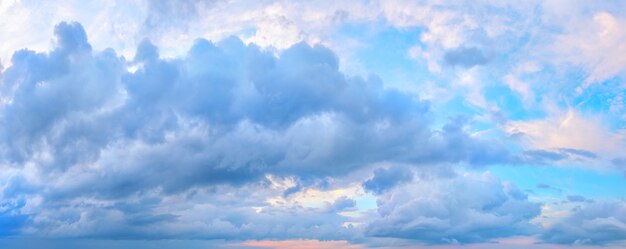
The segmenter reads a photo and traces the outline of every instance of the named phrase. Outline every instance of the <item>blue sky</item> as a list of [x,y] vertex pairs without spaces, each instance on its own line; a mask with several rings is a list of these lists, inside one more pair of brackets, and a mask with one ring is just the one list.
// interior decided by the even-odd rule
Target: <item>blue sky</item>
[[0,171],[0,248],[505,248],[623,248],[626,244],[626,58],[626,6],[623,1],[411,1],[407,0],[295,1],[132,0],[56,1],[0,0]]

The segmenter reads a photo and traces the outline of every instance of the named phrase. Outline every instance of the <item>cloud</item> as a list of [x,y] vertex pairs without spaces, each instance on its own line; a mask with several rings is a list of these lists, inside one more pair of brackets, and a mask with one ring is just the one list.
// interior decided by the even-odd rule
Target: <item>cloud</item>
[[561,189],[544,183],[538,183],[535,188],[544,189],[554,190],[560,193],[564,190]]
[[[466,118],[453,118],[440,129],[431,129],[429,104],[414,95],[385,87],[377,77],[348,77],[339,71],[339,58],[325,46],[298,43],[276,54],[232,37],[215,43],[202,39],[197,40],[185,57],[166,59],[160,56],[159,48],[146,40],[139,44],[134,58],[128,61],[111,49],[93,51],[81,24],[61,23],[55,27],[55,47],[51,52],[17,51],[12,58],[12,64],[2,74],[2,97],[8,101],[0,107],[0,151],[4,164],[27,175],[24,186],[40,189],[34,193],[22,192],[24,206],[16,206],[11,217],[27,217],[25,223],[10,223],[33,235],[111,238],[142,238],[184,236],[191,238],[265,239],[276,238],[356,239],[358,232],[343,225],[351,220],[336,213],[342,210],[350,210],[355,204],[353,199],[333,200],[329,209],[312,210],[296,206],[285,208],[268,207],[264,200],[236,205],[228,202],[211,204],[200,203],[178,210],[173,203],[164,203],[167,198],[182,198],[200,189],[229,186],[231,191],[267,183],[267,176],[293,177],[305,185],[292,190],[298,192],[307,184],[323,179],[343,176],[381,162],[409,164],[423,167],[451,163],[481,166],[509,160],[510,155],[501,143],[472,136],[465,131]],[[372,191],[380,192],[407,180],[393,173],[378,171],[368,185]],[[193,222],[195,213],[215,212],[216,216]],[[274,193],[289,199],[286,188]],[[161,226],[159,231],[148,232],[148,227]]]
[[585,202],[589,200],[584,197],[579,195],[569,195],[566,197],[568,201],[573,202]]
[[351,208],[355,207],[356,203],[355,200],[350,199],[346,197],[342,197],[338,199],[330,206],[329,210],[334,212],[341,211]]
[[[384,89],[378,79],[348,78],[338,71],[338,60],[331,51],[323,47],[298,44],[282,52],[279,58],[252,45],[247,46],[235,37],[216,44],[199,39],[185,58],[173,60],[158,59],[158,48],[147,42],[140,44],[133,62],[122,60],[110,49],[92,55],[80,25],[62,23],[57,28],[59,47],[46,55],[22,49],[13,56],[13,66],[7,69],[4,80],[11,103],[3,107],[3,120],[7,125],[2,130],[5,146],[6,159],[15,164],[39,159],[35,156],[45,152],[47,157],[37,162],[51,170],[78,167],[85,163],[95,163],[97,169],[121,167],[117,174],[141,168],[165,170],[175,162],[185,169],[205,175],[233,174],[245,178],[268,171],[295,174],[299,172],[325,175],[348,171],[352,168],[381,160],[414,162],[463,161],[487,163],[500,152],[497,148],[469,137],[463,130],[464,121],[453,120],[440,131],[429,130],[428,104],[410,95],[391,89]],[[126,72],[125,65],[139,66],[136,72]],[[116,166],[120,161],[123,157],[123,166]]]
[[173,194],[155,190],[148,190],[123,198],[101,198],[97,196],[84,195],[78,198],[53,199],[48,197],[44,200],[36,196],[27,196],[28,207],[19,210],[26,220],[17,230],[19,235],[67,239],[85,238],[111,240],[139,240],[166,239],[189,240],[222,240],[233,241],[266,239],[275,240],[294,239],[347,240],[354,241],[363,236],[359,228],[345,225],[357,219],[339,214],[337,212],[354,211],[354,201],[346,197],[332,197],[328,199],[333,205],[310,206],[288,199],[289,202],[270,202],[271,198],[276,198],[282,196],[282,190],[266,180],[240,186],[227,186],[199,187]]
[[20,234],[20,230],[27,221],[29,217],[19,211],[26,206],[26,195],[34,193],[36,189],[29,185],[25,178],[19,175],[14,175],[4,182],[4,184],[0,185],[0,225],[3,229],[0,229],[0,237],[2,237]]
[[6,238],[0,239],[0,245],[4,248],[36,249],[40,248],[57,249],[80,248],[103,249],[117,248],[118,249],[135,249],[140,248],[163,249],[173,249],[177,248],[196,249],[212,248],[221,249],[227,248],[230,249],[253,249],[249,246],[239,246],[231,244],[227,244],[223,241],[207,240],[122,240],[86,239],[79,239],[39,238]]
[[[312,208],[302,195],[313,188],[333,188],[350,181],[357,190],[383,196],[405,195],[417,199],[422,196],[407,189],[417,180],[432,184],[436,190],[455,192],[459,187],[438,186],[440,182],[458,182],[443,174],[424,181],[423,172],[435,168],[480,167],[505,164],[570,164],[596,168],[608,166],[623,171],[624,132],[611,123],[582,109],[594,100],[568,99],[569,84],[586,86],[623,74],[623,60],[606,55],[620,54],[623,34],[617,27],[623,26],[619,4],[563,4],[558,1],[518,3],[480,1],[475,4],[398,1],[303,2],[281,1],[244,2],[147,0],[81,4],[70,2],[28,3],[8,0],[0,4],[0,14],[6,22],[0,25],[0,56],[5,69],[0,70],[0,188],[2,196],[0,220],[9,235],[37,235],[113,238],[196,238],[261,239],[310,238],[357,241],[370,220],[339,215],[358,211],[363,201],[352,195],[336,194]],[[414,44],[411,54],[427,61],[433,74],[423,75],[419,66],[367,68],[362,70],[408,76],[404,90],[393,88],[406,82],[384,82],[375,76],[354,77],[339,69],[359,67],[385,48],[370,49],[363,41],[395,39]],[[429,243],[487,241],[493,238],[455,216],[447,220],[468,232],[466,238],[448,227],[436,230],[449,237],[422,236]],[[485,93],[498,90],[503,81],[524,97],[524,107],[518,112],[508,105],[519,96],[488,98]],[[422,100],[422,77],[447,92],[432,103]],[[532,119],[544,115],[545,100],[558,100],[558,105],[578,104],[579,110],[559,110],[544,119]],[[65,18],[80,20],[88,32],[75,22],[56,25],[51,50],[47,50],[49,24]],[[472,202],[488,202],[481,198],[463,202],[459,212],[469,218]],[[270,177],[293,180],[291,187],[276,189]],[[501,126],[522,139],[513,141],[498,133]],[[467,68],[442,73],[438,63]],[[399,227],[390,225],[389,237],[404,237]],[[11,62],[5,61],[7,51],[24,46],[30,47],[15,52]],[[485,195],[496,195],[502,187],[496,183]],[[515,232],[501,228],[492,236],[505,236]],[[441,193],[437,198],[456,200],[459,196]],[[474,116],[445,119],[462,111]],[[199,194],[213,202],[192,198]],[[136,41],[149,37],[139,44],[133,57]],[[620,110],[615,100],[610,111]],[[574,192],[567,199],[581,200]],[[163,227],[154,233],[147,227]],[[477,210],[482,215],[494,210]]]
[[626,239],[626,204],[622,201],[594,201],[596,202],[586,203],[581,207],[573,209],[571,215],[558,221],[545,232],[542,237],[545,241],[549,242],[567,244],[589,244],[604,245]]
[[378,216],[368,227],[367,232],[370,236],[403,238],[422,241],[430,244],[471,243],[487,241],[496,238],[536,233],[537,228],[528,221],[540,214],[540,204],[528,201],[527,196],[510,183],[503,182],[488,173],[481,175],[466,174],[446,179],[417,179],[411,183],[400,187],[394,191],[386,193],[379,197],[378,204]]
[[588,151],[584,150],[580,150],[568,148],[559,148],[559,151],[566,153],[580,156],[593,159],[597,158],[597,156],[595,153]]
[[453,49],[446,52],[444,56],[444,61],[448,64],[454,66],[460,66],[468,68],[479,65],[485,65],[489,60],[482,50],[474,47],[458,47],[460,48]]
[[572,21],[569,25],[565,25],[565,32],[557,37],[554,42],[553,47],[563,61],[560,63],[571,63],[584,69],[587,74],[582,88],[585,88],[594,83],[600,83],[613,77],[618,76],[623,76],[625,72],[626,59],[614,55],[626,52],[626,45],[623,44],[626,40],[626,34],[621,27],[626,24],[626,20],[619,17],[618,13],[613,13],[605,11],[599,11],[589,15],[581,15],[582,17]]
[[147,14],[143,24],[143,28],[148,35],[161,34],[168,29],[174,28],[179,31],[188,32],[186,29],[189,22],[198,17],[199,12],[213,5],[217,1],[211,0],[186,0],[173,2],[161,0],[147,0]]
[[541,183],[539,184],[537,184],[536,187],[539,188],[546,189],[550,188],[550,185],[545,184]]
[[[542,119],[523,121],[512,121],[507,123],[505,130],[510,134],[523,134],[521,143],[528,148],[549,152],[552,158],[565,157],[578,160],[600,160],[603,158],[614,158],[624,153],[623,130],[619,129],[614,130],[606,125],[602,116],[596,115],[584,115],[579,111],[572,109],[566,110],[558,110],[547,117]],[[597,167],[603,167],[608,163],[601,163],[599,164],[593,164]]]
[[625,179],[626,177],[626,158],[622,157],[618,157],[613,159],[612,158],[611,162],[614,166],[621,170],[623,170]]
[[370,179],[363,183],[363,188],[367,190],[377,194],[381,194],[386,191],[396,186],[396,185],[411,181],[413,178],[413,173],[409,170],[405,168],[397,167],[393,167],[388,169],[381,168],[374,171],[374,176]]
[[527,161],[541,164],[542,163],[543,163],[560,160],[568,158],[566,154],[557,153],[543,150],[529,150],[524,152],[524,156],[525,156]]
[[[439,176],[431,178],[414,175],[412,168],[434,168],[444,165],[463,165],[479,167],[492,164],[525,162],[544,163],[575,157],[595,158],[597,154],[583,143],[557,142],[527,150],[520,155],[511,154],[502,141],[485,139],[466,130],[471,118],[463,116],[450,118],[439,128],[433,128],[431,105],[416,95],[387,87],[375,75],[365,78],[348,76],[340,71],[340,60],[334,52],[324,46],[299,43],[277,52],[264,50],[233,37],[215,43],[202,39],[197,40],[184,57],[162,58],[159,47],[146,40],[140,43],[131,61],[111,50],[95,51],[79,23],[61,23],[55,27],[54,49],[48,52],[36,52],[24,49],[14,53],[11,63],[1,74],[0,149],[3,166],[21,174],[2,186],[3,200],[0,221],[7,229],[4,235],[25,234],[37,236],[113,238],[270,239],[296,239],[300,238],[364,241],[364,236],[416,239],[427,243],[475,243],[502,237],[531,234],[538,230],[528,222],[538,214],[538,206],[512,185],[491,176]],[[378,162],[406,166],[374,169],[369,179],[358,179],[363,189],[380,196],[378,214],[371,220],[340,215],[359,209],[354,195],[337,197],[318,207],[310,207],[294,200],[313,185],[373,168]],[[293,188],[273,189],[267,175],[297,179]],[[532,137],[540,144],[542,138],[533,133],[534,123],[516,122],[511,127]],[[587,124],[572,114],[559,127],[567,126],[568,122]],[[405,206],[399,204],[401,200],[412,200]],[[558,141],[566,135],[553,134]],[[267,200],[286,200],[283,204]],[[214,215],[198,216],[208,212]]]

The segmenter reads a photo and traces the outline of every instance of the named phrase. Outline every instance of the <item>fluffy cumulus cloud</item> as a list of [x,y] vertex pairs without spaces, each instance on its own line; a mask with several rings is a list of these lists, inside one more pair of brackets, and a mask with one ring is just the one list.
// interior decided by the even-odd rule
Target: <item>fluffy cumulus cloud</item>
[[363,184],[364,189],[371,191],[375,193],[380,194],[393,187],[399,184],[413,180],[412,172],[405,168],[395,167],[397,168],[386,169],[382,168],[374,171],[374,176]]
[[[569,216],[550,227],[543,237],[546,241],[559,243],[572,244],[610,244],[622,240],[626,240],[626,203],[623,201],[608,201],[604,200],[591,202],[574,208]],[[584,198],[581,200],[580,196],[568,197],[571,201],[584,201]]]
[[514,235],[525,235],[535,233],[539,228],[529,221],[540,214],[540,204],[528,201],[528,197],[513,184],[501,181],[488,173],[481,175],[474,175],[470,174],[451,176],[447,178],[422,177],[415,181],[383,195],[378,200],[378,217],[367,227],[367,234],[372,236],[391,237],[420,240],[432,244],[452,244],[478,242],[484,242],[496,238],[506,237]]
[[[511,237],[552,244],[624,245],[623,195],[626,146],[624,86],[625,59],[615,55],[625,52],[624,3],[598,2],[528,1],[516,4],[484,0],[472,4],[434,1],[239,1],[183,0],[94,1],[60,0],[52,1],[0,1],[0,37],[5,38],[0,46],[0,245],[6,237],[125,239],[237,240],[240,246],[289,245],[303,239],[342,241],[327,245],[362,246],[457,244],[485,243],[497,246]],[[594,183],[593,194],[583,186]],[[240,240],[260,240],[257,244]]]
[[[431,130],[429,105],[415,96],[392,89],[386,89],[376,77],[362,78],[346,76],[339,71],[339,62],[334,53],[325,47],[296,44],[277,55],[243,43],[238,38],[230,38],[215,44],[204,39],[197,40],[185,57],[171,59],[160,59],[158,48],[147,40],[141,43],[132,59],[121,57],[113,50],[93,51],[81,24],[63,22],[54,27],[55,47],[51,52],[17,51],[2,76],[2,152],[3,168],[8,169],[4,182],[3,222],[7,234],[17,231],[35,235],[120,238],[185,235],[190,238],[221,238],[244,239],[278,238],[357,239],[357,228],[343,224],[352,220],[336,213],[354,207],[354,201],[346,197],[330,200],[330,207],[318,209],[297,206],[268,206],[266,199],[295,189],[273,190],[267,175],[300,179],[300,189],[330,177],[343,176],[378,162],[390,162],[423,165],[457,163],[481,165],[508,160],[506,150],[500,145],[476,138],[465,132],[463,118],[450,120],[441,130]],[[374,177],[364,183],[365,189],[378,193],[412,179],[407,171],[376,170]],[[236,201],[239,192],[260,197]],[[148,228],[159,225],[156,233]]]

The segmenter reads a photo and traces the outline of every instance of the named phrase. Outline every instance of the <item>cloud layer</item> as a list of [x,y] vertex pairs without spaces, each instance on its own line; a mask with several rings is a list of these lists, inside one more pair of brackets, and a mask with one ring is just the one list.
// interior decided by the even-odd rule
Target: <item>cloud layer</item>
[[382,195],[378,201],[378,212],[380,217],[374,220],[368,228],[367,233],[373,236],[392,237],[421,240],[434,244],[450,244],[483,242],[497,238],[533,234],[539,229],[529,221],[540,214],[540,204],[529,202],[526,195],[510,183],[504,183],[489,174],[456,176],[448,178],[422,178],[410,184],[403,186],[392,192]]
[[[104,237],[146,237],[148,226],[162,224],[161,236],[174,236],[183,231],[202,230],[188,237],[249,239],[280,238],[355,239],[354,232],[338,233],[349,219],[339,217],[337,212],[355,205],[350,199],[338,199],[328,211],[307,210],[297,207],[256,213],[245,201],[227,209],[237,213],[222,213],[217,211],[234,204],[216,203],[204,207],[204,211],[218,215],[194,226],[168,230],[168,224],[180,224],[191,216],[168,211],[173,204],[162,204],[166,198],[186,198],[198,189],[215,188],[248,188],[259,185],[268,187],[267,176],[296,177],[304,188],[328,177],[342,176],[380,162],[407,163],[426,166],[450,163],[485,164],[506,160],[506,150],[497,145],[471,137],[463,129],[464,119],[453,119],[440,130],[431,130],[429,105],[415,96],[392,89],[385,89],[379,79],[373,76],[366,79],[346,76],[339,71],[339,62],[334,53],[325,47],[299,43],[275,55],[252,44],[246,45],[236,38],[230,38],[215,44],[203,39],[197,40],[186,56],[174,59],[160,59],[158,48],[148,41],[141,42],[132,61],[117,55],[114,50],[93,51],[80,24],[63,22],[55,27],[55,49],[45,54],[23,49],[12,55],[12,65],[2,73],[3,100],[1,138],[3,162],[10,171],[3,190],[7,234],[19,231],[38,235]],[[380,193],[395,184],[394,174],[379,170],[371,181],[364,183],[365,188]],[[210,200],[229,193],[214,193]],[[296,216],[310,216],[310,220],[292,218]],[[317,234],[311,230],[313,225],[321,230]],[[252,201],[262,207],[263,199]]]
[[[533,236],[543,243],[613,245],[625,240],[623,201],[596,199],[545,179],[522,179],[518,186],[486,172],[491,168],[530,165],[541,167],[581,167],[621,172],[625,171],[622,93],[623,60],[609,55],[623,50],[620,12],[598,11],[612,4],[590,4],[589,14],[573,4],[562,14],[555,2],[516,4],[479,2],[475,6],[404,1],[360,1],[312,5],[287,1],[261,1],[250,7],[248,2],[184,1],[175,4],[165,1],[133,2],[126,18],[108,19],[119,7],[114,0],[85,27],[75,22],[62,22],[53,27],[52,49],[17,50],[0,70],[0,236],[26,236],[56,238],[134,239],[337,240],[368,245],[494,243],[510,237]],[[20,3],[1,4],[0,16],[16,20]],[[76,12],[68,7],[52,20]],[[549,197],[532,191],[539,191],[554,190]],[[6,34],[6,27],[0,23],[0,34]],[[0,57],[8,48],[0,45]],[[8,39],[10,45],[23,38]],[[607,182],[604,187],[622,186]],[[112,41],[102,35],[113,34]],[[544,35],[558,29],[558,34]]]

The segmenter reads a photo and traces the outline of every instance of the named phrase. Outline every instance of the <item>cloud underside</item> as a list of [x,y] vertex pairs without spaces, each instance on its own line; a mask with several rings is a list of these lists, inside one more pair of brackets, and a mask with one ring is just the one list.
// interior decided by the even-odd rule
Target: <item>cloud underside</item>
[[[55,48],[45,54],[23,49],[14,53],[10,66],[1,73],[0,148],[4,174],[0,207],[0,235],[24,234],[42,236],[132,239],[173,238],[228,239],[306,239],[365,241],[371,236],[410,239],[432,244],[483,242],[502,237],[537,234],[541,230],[530,221],[539,215],[540,207],[514,186],[489,175],[458,175],[454,173],[429,178],[416,172],[438,172],[439,166],[455,164],[477,167],[498,163],[542,162],[562,159],[566,154],[595,155],[583,150],[562,149],[559,154],[541,151],[530,151],[517,155],[498,142],[469,135],[464,129],[465,117],[452,118],[440,129],[432,128],[432,111],[427,102],[412,94],[384,87],[379,78],[348,77],[339,71],[339,61],[332,51],[324,47],[299,43],[275,54],[232,37],[215,44],[199,38],[184,57],[169,59],[160,58],[158,48],[148,41],[141,42],[133,59],[122,58],[113,50],[93,51],[83,27],[76,23],[61,23],[55,27]],[[268,199],[308,188],[330,189],[340,181],[370,170],[374,173],[370,179],[354,179],[364,190],[378,195],[378,210],[356,217],[340,214],[355,209],[355,201],[345,196],[321,207],[268,203]],[[587,230],[568,230],[564,224],[581,222],[572,217],[545,234],[546,241],[561,243],[610,241]],[[469,67],[488,62],[480,51],[466,49],[450,53],[449,63]],[[273,179],[296,179],[293,188],[277,187]],[[608,217],[623,223],[623,212]],[[373,170],[380,164],[402,165]],[[615,233],[624,235],[623,226],[616,226]],[[458,58],[469,53],[473,59],[465,61]]]

